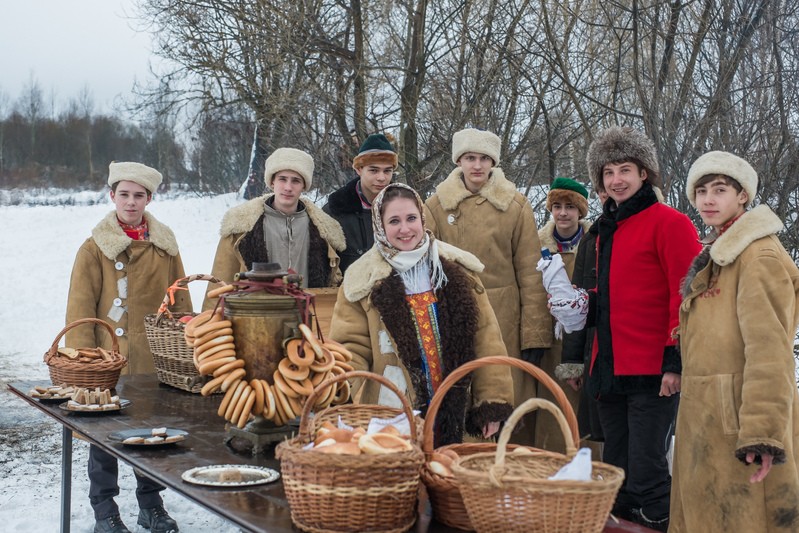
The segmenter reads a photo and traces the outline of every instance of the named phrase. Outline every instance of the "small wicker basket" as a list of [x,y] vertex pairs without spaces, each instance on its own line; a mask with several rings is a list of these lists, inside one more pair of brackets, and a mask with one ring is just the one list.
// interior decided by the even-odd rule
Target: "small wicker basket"
[[203,274],[197,274],[177,279],[168,290],[158,314],[149,314],[144,317],[145,330],[159,381],[176,388],[194,393],[200,393],[202,387],[211,377],[200,376],[193,360],[193,348],[187,345],[184,336],[185,324],[178,319],[187,316],[196,316],[196,313],[172,313],[169,309],[173,287],[184,289],[193,281],[201,280],[213,283],[224,283],[215,277]]
[[[560,386],[541,369],[523,360],[504,356],[491,356],[479,358],[464,364],[453,371],[441,384],[431,400],[427,413],[423,430],[422,447],[428,461],[432,452],[450,449],[462,457],[483,452],[495,452],[496,442],[470,442],[451,444],[434,449],[434,429],[436,416],[450,388],[473,370],[490,365],[506,365],[521,369],[534,377],[551,392],[564,412],[573,439],[578,439],[578,427],[576,417],[568,400]],[[422,479],[427,489],[434,515],[437,521],[454,528],[470,531],[474,529],[465,508],[463,499],[454,478],[442,476],[431,471],[426,462],[422,470]],[[515,449],[517,445],[509,444],[507,449]]]
[[[425,457],[416,443],[411,451],[380,455],[337,455],[316,453],[302,448],[314,439],[315,425],[329,419],[331,415],[323,413],[311,418],[310,410],[319,394],[331,384],[351,378],[362,378],[376,380],[389,389],[402,400],[403,410],[365,404],[350,404],[334,407],[336,419],[339,415],[346,424],[364,425],[372,417],[392,417],[404,412],[410,421],[413,415],[408,401],[391,382],[379,375],[361,371],[352,371],[328,379],[317,386],[304,405],[298,436],[279,444],[275,455],[280,461],[285,493],[290,506],[292,522],[301,530],[315,533],[360,532],[403,532],[411,528],[416,520],[416,503],[420,480],[419,472]],[[412,443],[417,441],[417,424],[411,424]]]
[[[119,353],[119,342],[113,328],[105,321],[94,318],[84,318],[70,323],[59,332],[49,349],[44,355],[44,361],[48,366],[51,380],[54,385],[68,385],[78,387],[91,388],[112,389],[116,386],[122,368],[127,365],[127,358]],[[72,360],[58,354],[58,345],[61,338],[70,330],[84,324],[97,324],[107,329],[112,339],[112,346],[110,352],[106,351],[107,355],[106,359],[99,359],[90,363]],[[95,351],[99,348],[80,348],[84,350]]]
[[[576,451],[574,441],[565,418],[555,404],[539,398],[532,398],[517,407],[502,430],[495,453],[479,453],[456,460],[452,467],[472,524],[478,533],[538,532],[545,533],[602,533],[618,491],[624,478],[623,469],[596,461],[592,461],[592,473],[590,481],[554,480],[547,479],[572,460]],[[544,451],[534,451],[523,454],[506,452],[507,443],[514,428],[523,415],[535,409],[545,409],[557,418],[566,443],[567,455]]]

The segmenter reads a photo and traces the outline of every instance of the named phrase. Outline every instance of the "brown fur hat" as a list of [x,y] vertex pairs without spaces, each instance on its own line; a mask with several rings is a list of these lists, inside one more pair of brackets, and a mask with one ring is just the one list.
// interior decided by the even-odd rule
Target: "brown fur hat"
[[599,191],[605,190],[602,175],[604,165],[611,163],[633,162],[647,171],[647,180],[652,186],[661,188],[658,159],[656,149],[652,140],[642,132],[630,127],[613,126],[604,130],[597,135],[591,144],[586,157],[586,162],[590,178],[595,189]]

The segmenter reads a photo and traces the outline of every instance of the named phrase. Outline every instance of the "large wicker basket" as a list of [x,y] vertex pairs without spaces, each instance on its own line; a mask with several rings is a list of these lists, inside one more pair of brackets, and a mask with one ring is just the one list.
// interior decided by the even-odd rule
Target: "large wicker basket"
[[[298,436],[278,445],[275,456],[280,460],[285,493],[290,506],[292,522],[301,530],[315,533],[352,532],[402,532],[412,528],[416,518],[416,503],[420,480],[419,474],[424,458],[421,449],[414,443],[412,451],[381,455],[341,455],[323,454],[303,449],[313,438],[316,425],[329,418],[329,413],[311,417],[310,410],[319,394],[329,385],[346,379],[361,378],[376,380],[389,389],[401,399],[404,409],[393,409],[375,405],[353,404],[334,407],[336,418],[340,415],[345,423],[363,425],[372,417],[395,416],[404,412],[409,420],[414,417],[407,400],[390,381],[376,374],[360,371],[352,371],[327,379],[316,387],[306,402],[301,416]],[[411,424],[411,438],[416,443],[417,435],[417,424]]]
[[[620,468],[596,461],[592,461],[592,473],[590,481],[556,480],[547,479],[569,462],[576,452],[573,438],[565,418],[555,404],[539,398],[533,398],[526,401],[515,410],[502,430],[495,453],[479,453],[459,459],[453,463],[452,468],[461,491],[467,511],[476,531],[480,533],[538,532],[545,533],[602,533],[617,493],[624,478],[624,472]],[[523,454],[505,452],[512,431],[523,415],[535,409],[544,409],[556,416],[565,440],[568,455],[544,451],[536,451]]]
[[[525,361],[505,356],[488,356],[471,361],[455,369],[441,384],[431,400],[427,413],[423,430],[422,447],[428,461],[432,452],[450,449],[462,457],[478,453],[496,451],[496,442],[470,442],[451,444],[439,447],[434,450],[434,429],[436,416],[449,390],[466,375],[478,368],[494,365],[506,365],[518,368],[530,374],[551,392],[564,413],[573,439],[578,439],[578,427],[576,417],[568,400],[560,386],[541,369]],[[426,462],[422,470],[422,480],[426,486],[434,515],[437,521],[454,528],[469,530],[474,529],[465,508],[463,500],[455,479],[434,473]],[[509,444],[507,449],[515,449],[517,445]]]
[[[86,318],[72,322],[64,327],[58,334],[49,349],[44,355],[44,361],[48,366],[51,380],[54,385],[68,385],[89,388],[113,389],[117,384],[122,368],[127,365],[127,358],[119,353],[119,342],[112,326],[102,320],[94,318]],[[106,360],[100,360],[89,363],[71,360],[58,354],[58,345],[61,338],[70,330],[84,324],[97,324],[108,330],[112,340],[110,355]],[[89,348],[90,351],[98,348]]]
[[158,314],[149,314],[144,317],[145,330],[159,381],[173,387],[194,393],[200,393],[202,387],[211,377],[201,377],[193,361],[193,348],[187,345],[184,336],[185,324],[178,319],[187,316],[195,316],[197,313],[172,313],[169,309],[173,288],[184,289],[193,281],[202,280],[214,283],[222,283],[222,281],[212,276],[203,274],[197,274],[177,279],[168,290]]

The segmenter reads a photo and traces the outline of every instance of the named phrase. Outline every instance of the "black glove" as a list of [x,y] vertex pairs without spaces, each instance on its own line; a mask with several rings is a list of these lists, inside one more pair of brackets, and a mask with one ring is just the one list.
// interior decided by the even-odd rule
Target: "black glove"
[[536,366],[540,366],[541,361],[543,358],[545,352],[545,348],[528,348],[521,350],[520,355],[521,359]]

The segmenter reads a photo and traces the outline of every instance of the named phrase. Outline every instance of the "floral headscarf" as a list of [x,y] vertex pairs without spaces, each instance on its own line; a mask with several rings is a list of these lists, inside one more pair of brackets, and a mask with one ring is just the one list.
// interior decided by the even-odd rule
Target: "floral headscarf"
[[[391,183],[380,192],[372,203],[372,222],[375,241],[374,245],[390,265],[397,271],[404,281],[407,290],[411,293],[422,292],[428,288],[435,290],[439,289],[445,285],[447,280],[442,268],[438,252],[438,246],[434,235],[426,228],[423,202],[417,192],[412,188],[402,183]],[[384,197],[387,191],[397,188],[406,189],[412,193],[421,218],[425,233],[424,237],[413,251],[401,251],[391,245],[387,238],[381,215]]]

